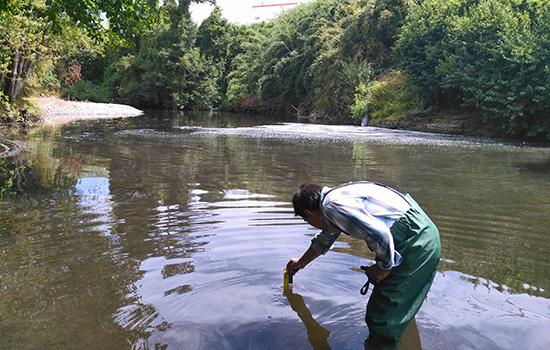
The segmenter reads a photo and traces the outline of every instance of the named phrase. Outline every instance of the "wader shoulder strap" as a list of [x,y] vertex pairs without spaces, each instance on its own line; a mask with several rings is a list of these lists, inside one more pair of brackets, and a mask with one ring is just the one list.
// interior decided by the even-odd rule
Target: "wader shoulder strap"
[[372,184],[384,187],[385,188],[392,191],[397,194],[404,199],[407,203],[411,204],[406,198],[404,194],[386,185],[380,183],[368,181],[353,181],[355,182],[350,182],[336,186],[325,193],[325,197],[332,191],[343,187],[355,184]]

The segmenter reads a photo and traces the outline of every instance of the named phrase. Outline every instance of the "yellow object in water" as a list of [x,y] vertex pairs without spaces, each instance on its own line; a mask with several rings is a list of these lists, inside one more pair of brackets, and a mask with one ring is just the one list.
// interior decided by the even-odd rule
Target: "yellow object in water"
[[293,287],[293,275],[285,269],[283,272],[284,278],[284,288],[285,290],[292,289]]

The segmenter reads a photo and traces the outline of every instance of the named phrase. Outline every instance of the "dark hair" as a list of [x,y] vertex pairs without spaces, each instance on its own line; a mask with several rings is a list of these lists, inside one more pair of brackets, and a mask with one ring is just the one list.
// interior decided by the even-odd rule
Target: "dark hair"
[[321,194],[322,186],[315,184],[303,183],[293,196],[292,201],[294,209],[295,215],[307,219],[304,210],[314,211],[319,211]]

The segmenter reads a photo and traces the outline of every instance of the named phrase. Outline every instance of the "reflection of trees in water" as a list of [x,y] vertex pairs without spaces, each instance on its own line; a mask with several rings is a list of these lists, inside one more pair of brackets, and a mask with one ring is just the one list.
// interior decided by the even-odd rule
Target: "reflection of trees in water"
[[[164,288],[150,289],[147,299],[181,295],[192,291],[194,286],[179,282],[177,277],[194,272],[195,268],[193,257],[195,253],[202,251],[208,242],[197,238],[205,237],[201,230],[207,230],[212,226],[209,212],[190,204],[194,200],[191,191],[194,187],[194,165],[199,159],[190,159],[185,147],[181,152],[167,152],[162,150],[177,140],[144,140],[140,137],[129,136],[118,140],[112,148],[117,155],[111,157],[109,165],[110,191],[114,203],[113,216],[117,218],[117,223],[113,229],[119,233],[119,243],[118,254],[137,263],[137,270],[146,260],[161,257],[167,260],[161,269],[151,273],[158,273],[165,280],[169,280]],[[140,278],[132,282],[127,298],[127,304],[117,311],[116,322],[133,335],[127,340],[136,347],[155,332],[165,330],[171,327],[155,307],[154,303],[144,303],[137,287]]]
[[12,176],[10,190],[18,199],[5,204],[0,212],[0,220],[3,224],[0,233],[0,270],[2,274],[0,293],[0,337],[2,345],[7,348],[41,348],[48,347],[87,348],[92,349],[105,347],[104,339],[98,336],[108,330],[112,335],[109,339],[109,346],[115,348],[125,348],[132,335],[113,322],[113,314],[130,300],[127,287],[139,279],[139,264],[135,260],[125,259],[118,253],[113,239],[117,234],[110,229],[109,214],[100,210],[109,208],[92,208],[94,199],[82,202],[82,195],[73,190],[83,170],[83,153],[75,153],[69,148],[58,149],[51,143],[45,142],[38,145],[30,144],[26,151],[4,161],[0,168],[0,180],[5,180],[5,176]]
[[18,198],[33,198],[37,196],[41,196],[50,195],[53,191],[58,190],[64,191],[75,185],[82,172],[83,168],[82,160],[70,154],[58,159],[46,148],[44,149],[31,149],[29,157],[22,153],[7,159],[0,165],[0,183],[3,187],[2,191],[4,195],[12,195]]
[[194,271],[194,267],[191,262],[184,262],[182,263],[165,265],[161,272],[161,274],[164,278],[168,278],[177,275],[191,273]]
[[1,166],[0,173],[0,182],[3,186],[2,191],[4,195],[13,195],[19,197],[32,197],[37,194],[44,192],[46,188],[42,184],[41,178],[37,175],[34,167],[28,165],[26,161],[20,158],[16,158],[8,161]]
[[[169,327],[152,305],[142,302],[134,284],[143,277],[144,271],[140,271],[141,263],[152,257],[164,257],[168,259],[186,259],[186,262],[170,263],[162,268],[161,275],[166,279],[194,272],[192,256],[208,242],[197,242],[198,233],[189,228],[198,220],[208,220],[208,215],[199,209],[188,208],[190,184],[194,182],[188,160],[181,159],[182,155],[166,152],[155,153],[139,147],[162,147],[162,142],[137,143],[124,141],[108,150],[109,156],[104,159],[98,157],[106,151],[97,144],[89,144],[81,141],[62,145],[46,142],[30,145],[26,152],[4,163],[5,175],[15,174],[13,181],[13,192],[24,198],[34,199],[38,195],[47,201],[32,201],[23,219],[19,214],[14,221],[7,211],[0,213],[5,219],[0,238],[1,251],[9,257],[0,261],[0,270],[5,271],[0,292],[0,319],[7,320],[0,331],[3,343],[38,348],[57,337],[73,347],[102,348],[101,344],[94,344],[92,340],[106,329],[119,329],[110,341],[114,348],[124,348],[127,342],[136,344],[156,330]],[[74,189],[85,167],[90,164],[95,167],[101,163],[109,172],[108,203],[97,208],[96,198],[84,199]],[[175,285],[159,292],[159,297],[190,292],[193,287],[187,284]],[[180,167],[179,177],[174,177],[173,164]],[[26,342],[22,337],[28,332],[36,333]],[[22,309],[11,307],[10,303],[20,305]],[[9,331],[11,336],[2,336]],[[208,222],[203,226],[208,229]]]
[[126,286],[135,280],[132,272],[138,267],[131,261],[120,261],[113,257],[110,238],[101,233],[94,221],[95,217],[83,215],[77,197],[67,196],[63,193],[50,196],[48,201],[28,201],[21,210],[16,203],[0,213],[4,228],[9,221],[9,229],[0,232],[0,249],[2,256],[0,263],[2,274],[0,293],[0,318],[2,322],[0,329],[0,338],[5,349],[59,347],[96,349],[105,347],[104,340],[97,334],[103,334],[107,328],[117,334],[109,339],[110,346],[121,349],[127,346],[127,335],[113,324],[111,315],[120,307],[124,305]]
[[[238,188],[245,183],[248,191],[277,195],[278,200],[289,200],[300,181],[310,180],[332,182],[366,179],[375,180],[411,190],[416,198],[441,228],[445,255],[440,270],[458,270],[516,287],[521,292],[522,283],[544,288],[550,272],[543,256],[547,241],[520,226],[523,218],[544,222],[543,211],[533,210],[545,193],[536,187],[525,188],[514,170],[473,153],[444,152],[453,148],[391,146],[361,143],[333,143],[320,140],[305,140],[304,147],[291,140],[268,139],[227,135],[196,136],[189,130],[180,133],[157,133],[163,137],[126,134],[99,142],[68,134],[63,144],[44,142],[27,152],[28,162],[21,154],[9,169],[26,167],[18,185],[24,194],[40,192],[40,188],[69,190],[47,192],[52,201],[25,210],[25,219],[7,212],[0,214],[5,228],[0,234],[0,271],[18,271],[18,276],[6,277],[8,289],[0,290],[0,319],[10,321],[7,327],[0,327],[0,339],[5,333],[23,336],[31,332],[53,343],[59,339],[68,339],[69,344],[85,343],[106,329],[114,335],[109,340],[115,345],[128,341],[135,344],[155,330],[169,327],[151,304],[147,305],[136,293],[135,285],[144,275],[140,264],[152,257],[163,257],[169,262],[155,272],[172,279],[163,290],[158,290],[159,297],[189,293],[193,286],[175,280],[195,270],[194,255],[204,249],[208,239],[206,231],[216,225],[208,207],[192,205],[190,191],[197,189],[211,192],[198,200],[212,203],[220,199],[216,191]],[[83,213],[74,194],[68,194],[89,164],[106,169],[108,179],[112,221],[106,224],[113,237],[103,237],[89,213]],[[498,221],[503,203],[509,203],[506,193],[532,198],[532,204],[522,206],[513,220]],[[334,250],[363,257],[373,257],[365,244],[357,240],[349,240],[350,247],[340,246]],[[531,176],[543,174],[548,169],[547,162],[533,169],[520,165],[518,173]],[[75,134],[92,133],[87,126]],[[325,332],[320,329],[314,333],[322,338]],[[499,228],[488,233],[488,225]],[[117,324],[110,317],[117,314]],[[23,319],[33,320],[27,325]]]

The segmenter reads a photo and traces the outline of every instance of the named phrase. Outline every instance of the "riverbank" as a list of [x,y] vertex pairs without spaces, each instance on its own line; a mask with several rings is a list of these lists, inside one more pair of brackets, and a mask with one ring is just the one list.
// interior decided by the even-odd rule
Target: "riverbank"
[[484,117],[474,112],[461,112],[459,113],[447,112],[435,114],[412,117],[400,118],[370,119],[367,125],[392,129],[397,129],[436,133],[457,135],[492,138],[511,138],[504,130],[493,125],[489,125],[482,123]]
[[[512,138],[503,129],[499,129],[493,125],[488,125],[483,123],[483,116],[475,112],[470,111],[466,112],[445,112],[436,114],[417,116],[379,118],[370,118],[367,125],[374,127],[435,133],[468,136],[489,138],[508,139]],[[318,122],[330,124],[345,124],[350,122],[346,120],[335,119],[323,113],[315,113],[308,116],[297,116],[298,122]]]
[[143,111],[127,105],[73,101],[68,101],[52,97],[46,98],[34,98],[30,99],[40,110],[41,124],[52,127],[63,125],[76,120],[95,119],[101,119],[139,116],[144,114]]
[[[447,113],[413,117],[400,118],[370,119],[367,125],[378,127],[436,133],[493,138],[510,138],[504,131],[482,123],[483,117],[472,112],[464,113]],[[52,97],[46,98],[34,98],[30,99],[40,110],[41,125],[56,127],[76,120],[130,117],[143,115],[143,111],[127,105],[86,102],[68,101]],[[336,122],[325,116],[315,114],[307,117],[301,116],[297,117],[297,121],[323,122],[326,118],[329,123]]]

